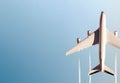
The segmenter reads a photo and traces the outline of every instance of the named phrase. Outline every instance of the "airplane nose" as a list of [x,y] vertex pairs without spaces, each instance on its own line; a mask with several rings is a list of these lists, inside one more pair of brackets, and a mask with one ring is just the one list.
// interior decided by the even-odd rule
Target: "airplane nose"
[[104,14],[104,11],[100,12],[103,14]]
[[105,15],[104,11],[102,11],[101,14],[102,17],[106,16]]
[[100,18],[100,26],[105,27],[106,27],[106,17],[104,12],[102,10]]

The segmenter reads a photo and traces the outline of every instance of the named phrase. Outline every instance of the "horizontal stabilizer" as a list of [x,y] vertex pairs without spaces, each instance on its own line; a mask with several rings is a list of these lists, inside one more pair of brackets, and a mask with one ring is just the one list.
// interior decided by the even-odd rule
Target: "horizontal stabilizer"
[[89,75],[96,74],[94,73],[100,72],[100,65],[97,66],[91,70],[88,74]]
[[105,66],[104,69],[105,67],[104,72],[105,72],[109,74],[114,76],[115,74],[109,67]]
[[[102,72],[101,70],[101,66],[99,65],[97,66],[90,71],[88,75],[90,75],[94,74],[98,72]],[[109,68],[110,67],[104,66],[104,71],[103,72],[105,72],[113,76],[116,74]]]

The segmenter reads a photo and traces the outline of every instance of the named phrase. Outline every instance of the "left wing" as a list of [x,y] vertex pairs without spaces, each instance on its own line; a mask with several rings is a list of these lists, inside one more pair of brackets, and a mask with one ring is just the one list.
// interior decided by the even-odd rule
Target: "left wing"
[[107,43],[108,43],[118,48],[120,48],[120,39],[114,36],[114,34],[108,31],[107,32]]
[[97,29],[97,30],[85,39],[75,46],[68,51],[66,53],[67,56],[75,52],[77,52],[91,46],[97,44],[99,41],[99,29]]

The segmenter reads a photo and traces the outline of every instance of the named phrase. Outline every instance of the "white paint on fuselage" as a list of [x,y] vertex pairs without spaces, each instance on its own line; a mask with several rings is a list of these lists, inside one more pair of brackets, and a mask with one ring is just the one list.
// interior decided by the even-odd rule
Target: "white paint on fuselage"
[[106,34],[107,36],[106,31],[106,17],[104,13],[104,12],[101,13],[100,22],[99,35],[99,54],[100,66],[101,66],[100,71],[103,72],[104,72],[105,58],[105,51],[106,47],[105,49],[106,41]]

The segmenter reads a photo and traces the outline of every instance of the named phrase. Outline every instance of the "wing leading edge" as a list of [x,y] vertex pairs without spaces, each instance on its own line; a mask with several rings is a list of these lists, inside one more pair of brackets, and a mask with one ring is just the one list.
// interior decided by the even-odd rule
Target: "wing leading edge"
[[85,39],[75,46],[68,51],[66,52],[66,56],[70,55],[71,54],[82,50],[91,46],[99,43],[99,29],[97,29],[97,30]]

